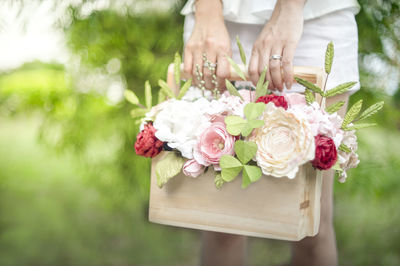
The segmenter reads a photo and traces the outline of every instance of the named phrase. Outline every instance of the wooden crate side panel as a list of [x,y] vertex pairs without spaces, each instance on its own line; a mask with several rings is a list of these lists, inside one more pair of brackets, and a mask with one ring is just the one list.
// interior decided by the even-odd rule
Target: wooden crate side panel
[[[154,222],[190,228],[248,235],[289,240],[297,240],[303,237],[303,233],[300,229],[300,223],[314,224],[306,220],[310,218],[310,212],[304,211],[311,208],[312,204],[305,208],[299,208],[305,197],[312,200],[313,196],[305,196],[306,183],[311,181],[306,176],[308,168],[301,167],[298,176],[292,180],[285,178],[276,178],[264,176],[255,184],[251,185],[246,189],[241,189],[241,177],[230,183],[225,184],[221,190],[217,190],[214,185],[214,171],[209,171],[204,175],[194,179],[181,174],[173,178],[161,189],[157,187],[154,172],[154,167],[152,167],[149,219]],[[161,155],[153,160],[153,164],[163,156]]]

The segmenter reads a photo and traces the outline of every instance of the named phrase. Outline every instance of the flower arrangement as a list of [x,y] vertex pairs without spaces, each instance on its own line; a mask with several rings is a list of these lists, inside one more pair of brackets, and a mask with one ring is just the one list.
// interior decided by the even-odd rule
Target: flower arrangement
[[[268,91],[268,83],[265,79],[266,69],[263,71],[256,87],[238,90],[229,80],[225,80],[227,90],[221,94],[216,90],[212,92],[205,89],[201,84],[199,88],[192,86],[190,78],[182,86],[180,76],[181,57],[177,54],[175,58],[175,82],[180,89],[177,96],[164,81],[160,80],[159,103],[153,107],[150,83],[146,82],[145,87],[146,104],[142,105],[132,91],[126,90],[125,95],[126,99],[138,107],[130,113],[141,125],[134,149],[139,156],[154,157],[164,150],[169,152],[157,164],[155,170],[158,186],[162,187],[167,181],[182,172],[187,176],[197,178],[211,168],[215,171],[215,186],[220,189],[224,183],[232,181],[242,173],[242,189],[260,179],[263,174],[279,178],[284,177],[295,178],[300,166],[310,162],[315,169],[322,170],[334,169],[339,172],[340,182],[344,182],[347,176],[346,171],[358,165],[356,130],[375,124],[359,122],[374,114],[383,107],[383,102],[376,103],[361,113],[362,99],[351,106],[343,119],[336,113],[346,102],[340,101],[325,107],[326,99],[346,92],[357,82],[347,82],[331,89],[321,88],[296,76],[296,81],[305,87],[305,94],[285,93],[278,95]],[[333,44],[329,42],[325,56],[325,71],[328,79],[331,70],[334,52]],[[245,81],[244,74],[235,62],[229,58],[229,61],[239,76]],[[243,62],[246,60],[243,51],[239,45]],[[197,78],[200,82],[203,76],[198,72]]]

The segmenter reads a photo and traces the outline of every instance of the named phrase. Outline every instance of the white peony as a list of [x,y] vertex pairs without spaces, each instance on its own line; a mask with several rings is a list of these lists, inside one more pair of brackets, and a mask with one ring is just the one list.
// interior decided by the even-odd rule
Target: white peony
[[351,168],[356,168],[360,161],[359,162],[358,156],[356,152],[358,148],[357,139],[356,135],[354,130],[350,131],[345,131],[344,136],[342,143],[349,147],[351,151],[350,153],[347,153],[343,151],[338,150],[338,159],[340,166],[343,170],[343,172],[341,172],[339,181],[342,183],[346,181],[347,175],[346,171]]
[[273,103],[268,103],[262,117],[265,123],[262,127],[254,130],[253,134],[249,140],[256,142],[258,149],[256,155],[257,164],[261,167],[262,171],[265,175],[271,175],[277,177],[281,177],[286,176],[291,179],[295,177],[300,165],[301,165],[315,158],[315,147],[314,136],[307,120],[303,117],[299,117],[294,113],[288,112],[281,108],[276,107]]

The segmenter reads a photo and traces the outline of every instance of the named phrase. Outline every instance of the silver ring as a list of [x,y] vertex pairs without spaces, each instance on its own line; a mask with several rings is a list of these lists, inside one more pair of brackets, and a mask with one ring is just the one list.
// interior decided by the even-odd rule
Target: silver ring
[[205,62],[204,61],[203,67],[207,67],[214,68],[217,66],[217,63]]
[[270,58],[270,60],[281,60],[282,58],[282,56],[280,55],[271,55]]

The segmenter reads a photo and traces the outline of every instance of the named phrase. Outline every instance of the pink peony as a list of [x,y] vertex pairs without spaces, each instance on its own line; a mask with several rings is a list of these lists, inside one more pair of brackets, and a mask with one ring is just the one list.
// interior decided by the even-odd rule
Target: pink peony
[[183,167],[183,173],[187,176],[189,176],[195,178],[202,174],[204,172],[205,168],[203,165],[199,164],[196,160],[192,159],[187,161],[186,162]]
[[195,160],[200,164],[206,166],[213,165],[216,170],[220,169],[219,166],[219,161],[222,155],[227,154],[234,155],[234,147],[235,137],[231,135],[227,132],[225,124],[221,122],[214,122],[199,135],[197,144],[195,146],[193,154]]
[[295,106],[305,106],[306,104],[305,96],[303,94],[295,93],[284,93],[283,95],[286,100],[288,104],[289,108],[291,108]]

